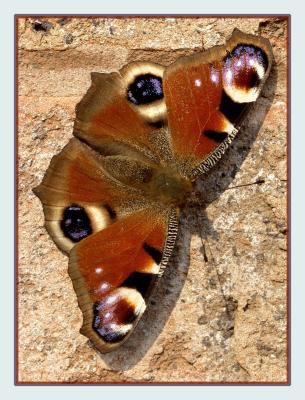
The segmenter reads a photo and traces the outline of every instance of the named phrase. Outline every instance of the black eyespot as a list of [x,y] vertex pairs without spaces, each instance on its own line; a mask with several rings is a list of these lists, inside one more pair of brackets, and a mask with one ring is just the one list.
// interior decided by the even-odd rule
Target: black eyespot
[[144,74],[136,77],[134,81],[129,85],[127,93],[127,97],[129,101],[136,105],[147,104],[151,103],[155,101],[163,98],[162,78],[151,74]]
[[72,204],[71,206],[67,207],[64,211],[62,220],[60,224],[62,230],[65,236],[69,238],[72,242],[78,242],[88,236],[92,233],[92,229],[89,218],[84,208],[76,204]]

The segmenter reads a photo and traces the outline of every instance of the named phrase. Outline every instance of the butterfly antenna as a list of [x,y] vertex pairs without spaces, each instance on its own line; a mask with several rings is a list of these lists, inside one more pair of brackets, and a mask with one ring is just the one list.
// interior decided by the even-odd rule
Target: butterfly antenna
[[260,185],[266,182],[265,181],[263,178],[258,178],[255,182],[251,182],[246,184],[242,184],[230,187],[229,187],[225,190],[229,190],[241,187],[245,187],[255,185]]

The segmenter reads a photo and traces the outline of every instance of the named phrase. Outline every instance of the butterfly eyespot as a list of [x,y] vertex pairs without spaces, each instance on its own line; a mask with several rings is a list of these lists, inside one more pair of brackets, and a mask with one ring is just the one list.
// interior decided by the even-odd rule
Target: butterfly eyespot
[[72,204],[64,210],[62,219],[60,223],[61,228],[65,236],[73,242],[78,242],[88,236],[92,233],[92,229],[91,225],[90,220],[84,208],[76,204]]
[[115,343],[123,340],[123,339],[130,331],[132,327],[131,323],[136,319],[144,301],[141,295],[134,289],[122,287],[107,295],[100,301],[94,304],[93,309],[94,317],[92,326],[95,332],[106,342],[111,343]]
[[224,57],[223,61],[222,78],[224,90],[234,103],[250,103],[256,101],[259,95],[261,86],[265,79],[269,65],[269,61],[267,56],[263,49],[254,45],[246,44],[238,44],[231,52]]
[[149,104],[158,100],[162,99],[164,95],[163,96],[162,78],[148,73],[149,74],[138,75],[134,80],[129,86],[127,92],[127,97],[129,101],[136,105]]
[[247,92],[255,88],[259,87],[260,83],[263,79],[268,68],[268,59],[264,51],[256,46],[253,45],[239,44],[224,58],[224,62],[223,79],[225,86],[234,88],[241,91]]

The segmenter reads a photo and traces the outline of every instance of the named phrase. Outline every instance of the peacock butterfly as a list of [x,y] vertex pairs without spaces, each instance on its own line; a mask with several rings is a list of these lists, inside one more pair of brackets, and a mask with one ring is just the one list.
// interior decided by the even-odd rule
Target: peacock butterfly
[[43,204],[46,228],[59,249],[69,256],[69,271],[83,316],[82,334],[89,338],[99,351],[107,352],[116,348],[127,339],[145,310],[148,297],[155,282],[162,275],[173,249],[178,228],[179,212],[187,201],[197,177],[206,172],[220,159],[237,133],[247,110],[257,99],[270,72],[273,56],[269,41],[261,37],[243,33],[236,29],[225,44],[194,55],[180,58],[168,67],[146,62],[134,62],[113,73],[92,73],[91,87],[77,106],[73,138],[58,155],[54,156],[41,184],[34,191]]

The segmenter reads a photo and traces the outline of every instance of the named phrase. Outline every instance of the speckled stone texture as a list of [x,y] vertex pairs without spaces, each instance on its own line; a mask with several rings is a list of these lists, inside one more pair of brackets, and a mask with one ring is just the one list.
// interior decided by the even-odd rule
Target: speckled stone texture
[[[18,305],[18,382],[66,382],[71,383],[140,382],[287,382],[287,251],[286,244],[287,218],[286,214],[287,112],[287,19],[273,18],[59,18],[18,18],[18,93],[19,215],[18,241],[19,246]],[[126,344],[115,352],[104,355],[97,353],[79,332],[82,318],[67,270],[68,260],[56,247],[45,230],[41,204],[32,192],[32,188],[39,184],[53,155],[57,154],[72,136],[75,106],[90,85],[90,71],[106,72],[117,70],[130,61],[151,60],[167,65],[182,55],[223,43],[235,27],[249,33],[262,34],[270,40],[274,50],[275,62],[270,78],[261,96],[248,116],[240,133],[223,159],[212,171],[198,181],[199,206],[190,207],[183,212],[177,245],[170,263],[151,301],[149,309]],[[259,180],[261,184],[247,185]]]

